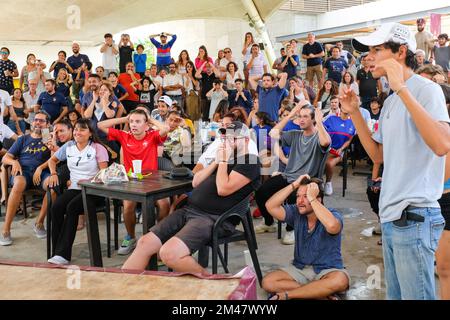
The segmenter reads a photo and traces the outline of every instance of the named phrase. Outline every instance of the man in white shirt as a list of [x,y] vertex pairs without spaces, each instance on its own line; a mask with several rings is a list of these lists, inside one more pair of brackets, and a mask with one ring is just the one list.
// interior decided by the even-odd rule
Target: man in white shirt
[[31,80],[29,80],[29,91],[25,92],[23,95],[29,114],[27,119],[26,120],[27,123],[32,124],[32,123],[34,119],[35,112],[34,111],[34,106],[37,105],[40,93],[37,92],[37,87],[38,81],[35,79]]
[[5,109],[11,106],[12,106],[11,96],[10,95],[7,91],[0,89],[0,123],[3,123],[3,116]]
[[262,79],[263,74],[268,73],[268,66],[266,61],[263,55],[260,51],[259,44],[253,44],[251,50],[251,55],[247,63],[247,67],[249,71],[249,83],[251,89],[256,90],[258,83],[258,81]]
[[179,106],[182,106],[182,88],[184,88],[183,83],[183,79],[181,75],[177,73],[176,64],[172,62],[169,66],[169,74],[165,76],[163,84],[163,89],[164,93],[168,96],[174,101],[176,101]]
[[37,81],[37,89],[36,89],[39,94],[46,91],[45,86],[45,81],[49,79],[53,79],[51,74],[48,72],[44,71],[46,67],[46,65],[43,61],[39,60],[37,60],[36,65],[37,68],[36,71],[29,72],[28,81],[36,79]]
[[102,65],[105,70],[105,75],[109,75],[110,72],[117,72],[117,63],[116,56],[118,55],[119,51],[117,45],[114,43],[112,34],[108,33],[104,36],[105,41],[103,45],[101,46],[100,51],[102,54]]

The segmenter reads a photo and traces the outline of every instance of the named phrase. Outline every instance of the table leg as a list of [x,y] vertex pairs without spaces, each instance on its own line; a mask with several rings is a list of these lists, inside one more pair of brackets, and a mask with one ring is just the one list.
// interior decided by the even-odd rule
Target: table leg
[[[156,215],[155,205],[153,197],[146,197],[144,201],[143,200],[142,205],[143,229],[143,234],[144,236],[148,232],[151,227],[155,225]],[[148,270],[157,270],[157,255],[153,255],[150,260],[149,264],[147,267]]]
[[86,224],[88,243],[89,248],[90,262],[91,266],[99,267],[103,267],[100,241],[98,224],[97,215],[95,211],[89,211],[87,203],[87,196],[85,187],[82,187],[82,196],[84,211],[87,215]]

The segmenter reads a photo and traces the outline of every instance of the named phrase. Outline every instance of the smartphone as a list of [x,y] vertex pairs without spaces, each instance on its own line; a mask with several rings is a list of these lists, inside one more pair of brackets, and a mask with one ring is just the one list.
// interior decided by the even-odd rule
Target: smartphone
[[42,131],[42,141],[45,145],[46,144],[51,140],[50,132],[49,128],[43,128]]

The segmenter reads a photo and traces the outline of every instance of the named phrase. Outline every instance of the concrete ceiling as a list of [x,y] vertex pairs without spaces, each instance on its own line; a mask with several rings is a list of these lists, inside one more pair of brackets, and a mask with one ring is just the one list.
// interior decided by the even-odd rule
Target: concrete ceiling
[[[23,42],[44,44],[50,42],[70,42],[74,40],[90,43],[102,41],[104,33],[108,32],[114,34],[126,29],[159,22],[190,19],[247,19],[245,9],[242,2],[247,0],[108,0],[17,0],[13,1],[0,0],[1,7],[0,18],[2,25],[7,27],[0,28],[0,42]],[[252,0],[264,21],[287,0]],[[81,23],[78,29],[76,25],[76,9],[79,8]]]

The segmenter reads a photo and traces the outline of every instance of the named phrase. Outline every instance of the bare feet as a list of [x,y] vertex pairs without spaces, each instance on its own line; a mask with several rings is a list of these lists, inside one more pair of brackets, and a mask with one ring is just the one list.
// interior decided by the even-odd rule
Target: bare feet
[[85,225],[85,215],[83,214],[84,215],[79,215],[78,222],[77,231],[79,231],[83,229],[84,229]]

